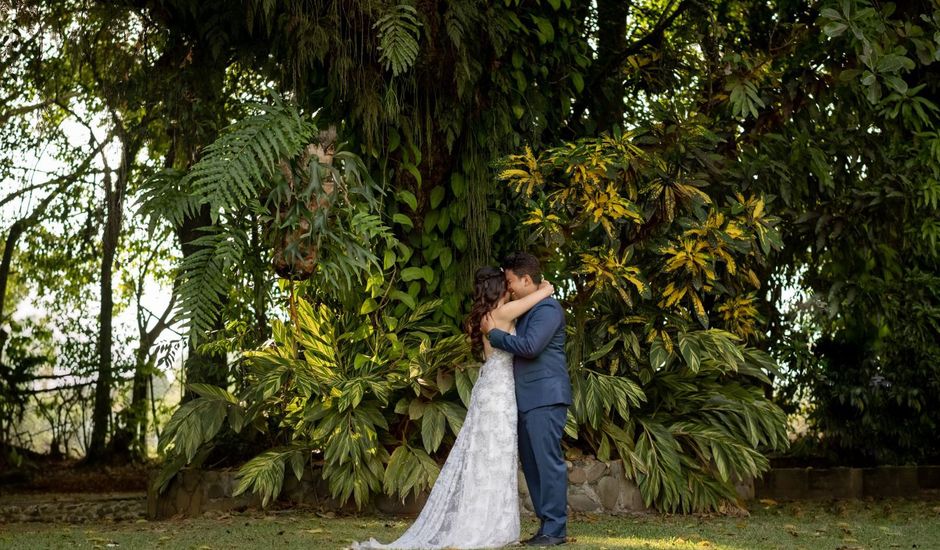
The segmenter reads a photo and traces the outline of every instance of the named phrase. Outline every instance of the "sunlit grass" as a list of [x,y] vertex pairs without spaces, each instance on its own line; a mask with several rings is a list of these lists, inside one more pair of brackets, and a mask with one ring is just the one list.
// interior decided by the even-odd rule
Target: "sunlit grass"
[[696,541],[685,540],[680,537],[655,539],[639,537],[604,537],[587,536],[577,538],[576,547],[594,548],[599,550],[606,549],[638,549],[661,550],[692,549],[709,548],[727,550],[744,550],[748,546],[741,545],[717,544],[705,539]]
[[[712,515],[634,515],[621,517],[580,515],[570,521],[567,549],[712,550],[774,549],[778,550],[881,549],[901,548],[940,549],[940,502],[894,500],[814,503],[752,503],[750,518]],[[308,511],[290,511],[269,514],[251,513],[199,519],[125,523],[102,523],[82,525],[30,524],[0,525],[0,548],[33,549],[122,548],[252,549],[277,550],[293,548],[332,549],[346,547],[352,540],[364,540],[373,536],[384,542],[392,541],[408,527],[411,519],[368,516],[336,518],[323,517]],[[535,522],[528,518],[523,523],[523,538],[534,532]]]

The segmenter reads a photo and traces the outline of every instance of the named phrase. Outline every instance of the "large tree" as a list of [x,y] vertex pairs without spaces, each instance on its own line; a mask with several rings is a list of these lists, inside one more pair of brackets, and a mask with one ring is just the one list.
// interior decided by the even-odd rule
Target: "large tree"
[[[385,423],[403,445],[390,450],[387,472],[432,472],[429,455],[444,450],[444,422],[455,418],[453,385],[468,390],[464,370],[424,363],[428,347],[405,353],[395,338],[415,337],[400,324],[418,312],[454,332],[466,307],[468,273],[512,248],[531,246],[550,258],[574,322],[570,353],[580,394],[569,429],[569,447],[635,460],[645,495],[668,508],[708,507],[729,494],[729,461],[736,475],[764,467],[761,444],[779,444],[780,416],[768,403],[774,368],[757,349],[771,350],[795,373],[793,391],[815,389],[820,400],[816,421],[846,449],[859,444],[858,412],[884,410],[888,417],[937,408],[914,382],[936,352],[936,86],[930,69],[937,57],[937,15],[927,3],[911,2],[876,8],[861,1],[830,2],[730,0],[713,4],[689,0],[445,2],[97,1],[66,8],[92,17],[85,40],[116,40],[117,53],[92,48],[78,65],[125,63],[82,92],[121,116],[132,143],[162,169],[143,190],[145,210],[157,224],[169,222],[183,254],[175,294],[190,336],[186,378],[203,396],[180,410],[188,414],[214,406],[210,424],[185,431],[182,413],[168,431],[186,460],[222,425],[217,412],[238,409],[238,401],[199,382],[251,397],[253,424],[272,444],[292,441],[297,402],[308,403],[312,423],[360,410],[364,434]],[[298,297],[335,311],[360,312],[336,322],[359,340],[345,345],[351,364],[330,364],[328,382],[347,389],[335,410],[316,408],[331,398],[308,379],[273,383],[276,361],[301,361],[299,340],[332,326]],[[282,291],[290,297],[290,327],[276,325],[277,360],[241,363],[231,378],[221,352],[249,349],[268,336],[264,318],[279,315],[269,304]],[[364,469],[353,472],[340,462],[329,474],[339,494],[360,499],[377,490],[381,453],[362,447]],[[779,309],[784,285],[795,283],[828,300],[799,330]],[[697,411],[676,406],[673,393],[687,390],[690,379],[704,384],[687,402],[713,398],[733,403],[713,413],[726,427],[710,426]],[[348,440],[311,438],[306,447],[265,456],[281,466],[312,449],[340,449]],[[526,185],[508,186],[494,178],[493,164],[515,153],[502,179]],[[96,32],[104,21],[127,21],[125,35]],[[390,411],[386,398],[404,390],[416,393]],[[913,437],[886,457],[911,456]],[[904,279],[921,281],[915,300],[905,293]],[[355,378],[365,364],[387,380]],[[891,444],[892,426],[867,417]],[[912,433],[929,433],[935,419],[926,418]],[[408,492],[390,473],[387,491]],[[699,492],[679,488],[684,477],[696,480]],[[275,288],[268,263],[288,281]],[[842,390],[823,391],[838,373]],[[866,350],[853,358],[844,349]]]
[[[755,270],[778,240],[757,196],[726,205],[717,187],[710,194],[697,189],[721,176],[710,172],[706,149],[718,141],[701,137],[707,121],[688,121],[669,112],[700,100],[694,78],[651,68],[678,62],[658,58],[655,51],[674,39],[681,60],[694,59],[698,44],[682,36],[702,29],[703,7],[689,2],[650,3],[634,10],[630,27],[617,21],[630,11],[607,2],[597,11],[563,2],[490,4],[464,2],[416,6],[363,3],[342,11],[330,3],[314,14],[304,5],[212,12],[229,33],[216,39],[256,54],[303,110],[317,111],[317,124],[334,124],[350,149],[364,157],[387,193],[383,208],[401,242],[375,244],[384,264],[359,280],[366,299],[337,292],[324,254],[303,291],[318,305],[292,316],[292,328],[275,325],[276,351],[250,354],[247,387],[236,394],[200,385],[201,398],[179,409],[162,442],[174,457],[169,472],[204,455],[227,415],[235,432],[247,425],[282,444],[245,465],[243,485],[276,496],[286,463],[298,470],[312,451],[324,453],[326,475],[336,496],[362,501],[380,488],[385,460],[384,491],[405,494],[432,481],[435,471],[429,453],[441,453],[446,421],[455,430],[462,411],[451,388],[464,398],[468,375],[454,365],[426,359],[436,353],[459,362],[461,353],[445,340],[410,350],[386,342],[411,337],[402,324],[430,316],[455,328],[468,293],[460,275],[508,248],[525,245],[534,222],[524,200],[493,179],[490,164],[526,143],[538,149],[570,136],[610,129],[618,137],[584,144],[573,159],[560,154],[543,171],[555,178],[552,166],[570,167],[575,188],[551,199],[584,214],[566,238],[550,240],[543,251],[566,259],[550,263],[578,320],[571,347],[578,398],[569,432],[579,449],[630,460],[647,500],[670,509],[704,509],[733,496],[732,475],[755,475],[768,464],[755,447],[784,445],[782,416],[753,386],[773,364],[728,332],[706,330],[719,296],[748,301],[740,287],[747,270],[726,279],[689,272],[687,281],[665,272],[660,287],[631,294],[621,270],[639,269],[650,279],[661,270],[658,250],[705,220],[703,206],[720,201],[731,217],[746,209],[750,235],[736,221],[698,228],[704,243],[726,230],[738,242],[689,259],[696,264],[750,251],[757,259],[740,262]],[[283,186],[294,189],[294,176],[279,174],[265,152],[313,174],[320,170],[300,153],[289,110],[278,108],[262,123],[256,117],[237,124],[218,141],[184,181],[195,184],[197,198],[228,224],[248,205],[278,209]],[[633,86],[649,98],[627,110],[623,90],[625,62],[617,56],[642,57],[637,63],[657,78],[636,77]],[[672,407],[668,391],[698,382],[708,386],[687,402],[727,400],[726,408]],[[633,315],[644,330],[609,341],[618,315],[628,315],[633,302],[648,301],[649,318]],[[540,188],[543,157],[527,154],[519,168]],[[643,120],[647,136],[623,135],[628,115]],[[196,336],[208,330],[199,300],[191,301]],[[744,339],[756,331],[750,319],[726,323]],[[649,251],[638,268],[624,265],[634,247]],[[672,102],[661,97],[671,82],[688,88]],[[178,10],[168,16],[206,20],[208,12]],[[316,244],[327,228],[312,219],[309,240]],[[577,187],[596,182],[584,204],[576,204]],[[719,419],[732,418],[749,429],[722,431]],[[192,266],[187,280],[207,280],[211,272]],[[245,153],[227,170],[219,163],[239,149]],[[234,241],[247,230],[237,224],[224,230]],[[635,203],[619,212],[618,191]],[[587,331],[582,320],[590,315],[601,324]],[[219,265],[230,261],[229,248],[220,248]],[[266,139],[265,130],[286,135],[288,140]],[[345,312],[334,324],[323,316],[338,310]],[[692,373],[683,372],[674,341]],[[396,438],[376,447],[385,430]],[[596,314],[621,297],[608,316]],[[241,20],[251,41],[236,34]],[[344,422],[355,427],[337,432],[331,428]],[[601,283],[611,276],[621,291]],[[347,450],[360,458],[348,461],[341,457]],[[599,222],[618,217],[617,228]],[[670,254],[680,258],[684,240]],[[306,403],[295,412],[286,403]],[[647,412],[639,404],[652,396]],[[385,326],[385,338],[373,332]]]

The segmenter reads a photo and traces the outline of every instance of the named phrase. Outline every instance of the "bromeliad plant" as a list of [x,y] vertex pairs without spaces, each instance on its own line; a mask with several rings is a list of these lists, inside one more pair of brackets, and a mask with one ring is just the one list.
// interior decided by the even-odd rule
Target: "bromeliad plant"
[[158,482],[161,491],[184,464],[197,463],[211,450],[213,440],[225,424],[236,433],[252,430],[268,435],[280,443],[242,465],[237,493],[251,490],[262,495],[264,505],[279,494],[287,468],[299,479],[310,464],[322,465],[322,473],[334,497],[345,503],[351,496],[359,507],[380,491],[403,498],[427,489],[440,471],[435,455],[460,428],[466,411],[460,400],[466,403],[476,375],[475,367],[467,363],[469,350],[464,335],[447,335],[448,329],[429,322],[428,315],[441,305],[439,301],[425,302],[402,316],[394,316],[389,305],[366,313],[314,304],[299,299],[297,325],[273,321],[273,341],[261,349],[244,353],[247,370],[245,389],[236,395],[222,388],[195,384],[191,388],[202,396],[183,404],[168,424],[160,445],[169,458]]
[[735,479],[759,474],[770,466],[762,451],[787,446],[784,413],[764,397],[763,387],[777,367],[765,353],[751,346],[758,340],[760,320],[752,303],[761,282],[757,274],[771,249],[780,246],[775,217],[768,215],[763,197],[736,194],[722,198],[709,170],[716,139],[693,119],[672,125],[583,140],[536,154],[530,150],[508,158],[499,177],[529,201],[528,216],[524,223],[533,229],[532,240],[545,245],[549,274],[566,291],[565,304],[569,313],[569,352],[574,398],[566,434],[576,441],[570,452],[588,451],[602,459],[623,458],[627,475],[636,480],[646,503],[665,510],[698,511],[719,508],[724,501],[736,501]]

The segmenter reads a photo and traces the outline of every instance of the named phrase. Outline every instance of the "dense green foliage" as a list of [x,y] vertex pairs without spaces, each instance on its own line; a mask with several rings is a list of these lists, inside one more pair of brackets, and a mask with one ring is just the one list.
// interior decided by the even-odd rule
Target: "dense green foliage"
[[221,388],[205,385],[193,387],[202,396],[183,405],[167,426],[162,443],[174,457],[159,482],[164,486],[180,466],[205,457],[225,419],[234,432],[257,431],[279,444],[242,465],[238,493],[251,488],[263,495],[265,503],[279,494],[286,468],[300,479],[311,459],[323,462],[323,474],[334,496],[344,501],[352,497],[359,506],[380,490],[403,497],[430,488],[440,469],[430,455],[440,455],[445,440],[452,442],[462,423],[476,370],[466,363],[468,348],[463,336],[441,337],[448,329],[429,321],[429,314],[440,306],[440,301],[423,303],[402,315],[393,315],[394,303],[377,294],[383,305],[337,309],[300,300],[296,325],[275,321],[271,346],[245,354],[245,389],[236,396]]
[[721,498],[734,500],[733,478],[758,475],[769,466],[759,449],[786,448],[784,413],[764,397],[762,387],[778,369],[765,353],[745,344],[757,335],[753,292],[760,282],[754,273],[780,243],[775,217],[767,214],[761,197],[711,196],[705,191],[716,189],[702,160],[715,145],[712,136],[691,121],[664,128],[658,126],[598,139],[586,139],[535,155],[531,151],[510,158],[500,177],[522,192],[529,205],[529,224],[545,250],[550,277],[569,289],[565,298],[570,318],[569,358],[574,392],[573,421],[567,432],[600,458],[622,457],[630,477],[636,479],[647,504],[687,511],[718,507]]
[[[937,140],[940,83],[933,68],[940,59],[939,12],[927,3],[871,4],[864,2],[830,2],[820,7],[818,26],[823,33],[808,33],[803,44],[793,46],[790,53],[767,58],[767,71],[753,78],[769,105],[789,116],[743,146],[742,171],[754,177],[756,187],[779,196],[773,208],[785,220],[784,251],[774,262],[779,279],[800,289],[805,302],[774,323],[771,346],[790,372],[782,393],[793,408],[807,402],[814,447],[832,462],[857,464],[935,462],[940,452],[934,433],[940,424],[940,371],[935,360],[940,349],[940,249],[938,245],[940,191]],[[807,75],[807,66],[813,69],[800,88],[786,84],[791,75]],[[758,120],[772,121],[769,112]]]
[[[341,151],[318,156],[316,129],[299,111],[275,98],[274,107],[257,106],[262,112],[239,121],[212,143],[189,172],[179,178],[176,171],[166,171],[152,179],[144,199],[144,209],[155,217],[164,216],[176,224],[206,207],[214,224],[200,229],[205,233],[191,242],[199,249],[185,258],[180,267],[178,292],[181,301],[177,318],[196,340],[219,323],[222,304],[231,292],[229,283],[238,279],[231,273],[243,268],[251,252],[250,233],[258,231],[258,223],[265,225],[265,248],[275,248],[275,267],[282,263],[280,274],[291,279],[305,279],[316,271],[321,278],[344,282],[346,291],[353,285],[353,277],[379,265],[371,240],[381,238],[391,239],[388,229],[376,214],[380,189],[372,182],[357,156]],[[333,142],[322,148],[333,148]]]
[[[124,223],[123,204],[150,170],[147,161],[137,159],[149,130],[149,116],[128,104],[128,83],[139,83],[142,57],[127,44],[134,31],[95,10],[76,12],[59,4],[3,11],[1,22],[4,37],[4,106],[0,119],[3,149],[0,171],[4,180],[4,255],[0,271],[0,322],[12,330],[0,330],[0,382],[5,403],[28,404],[33,417],[40,417],[51,433],[50,452],[104,452],[108,434],[123,442],[116,454],[127,454],[129,445],[141,450],[147,434],[137,429],[139,422],[127,414],[112,419],[112,403],[134,399],[123,394],[132,376],[146,379],[145,368],[152,346],[140,340],[141,352],[135,352],[136,337],[124,331],[112,331],[113,317],[129,306],[140,305],[144,280],[169,262],[167,247],[158,240],[155,244],[138,223]],[[0,441],[22,444],[22,435],[14,422],[0,430]],[[32,304],[37,308],[30,318],[16,319],[17,307]],[[96,402],[101,415],[91,424],[86,418],[91,402]],[[149,317],[138,308],[141,334],[146,332]],[[90,34],[68,34],[76,25],[85,25]],[[10,293],[10,282],[21,290]]]
[[[474,372],[459,330],[468,302],[471,271],[508,251],[528,247],[543,258],[569,315],[569,356],[576,399],[567,428],[566,451],[622,459],[648,503],[666,510],[714,509],[734,498],[733,480],[767,469],[769,454],[788,447],[784,411],[809,419],[809,433],[801,446],[849,463],[928,461],[938,457],[938,83],[931,69],[940,60],[940,12],[928,1],[467,0],[441,2],[28,1],[2,24],[19,33],[2,61],[12,78],[3,84],[9,106],[0,112],[0,136],[10,151],[50,146],[67,169],[35,188],[15,169],[13,155],[1,163],[2,175],[21,182],[2,203],[24,200],[33,189],[43,189],[44,199],[18,213],[6,229],[4,295],[13,308],[31,288],[83,301],[92,282],[111,289],[110,249],[120,285],[103,297],[100,317],[64,325],[98,338],[97,360],[76,346],[83,375],[100,381],[116,376],[111,386],[133,395],[116,424],[102,414],[94,421],[119,441],[121,418],[140,419],[157,361],[154,335],[173,324],[186,326],[184,378],[191,390],[161,437],[166,482],[184,464],[217,463],[221,457],[242,464],[242,488],[275,497],[286,473],[319,462],[335,496],[361,504],[380,492],[404,497],[428,488],[460,424]],[[19,415],[39,367],[67,357],[36,323],[11,322],[9,308],[0,308],[0,322],[18,334],[0,340],[0,407]],[[139,317],[134,361],[110,365],[110,311],[127,307],[150,276],[173,288],[174,315]],[[108,136],[80,148],[59,131],[63,119]],[[94,398],[106,406],[112,388],[103,381]],[[102,152],[108,144],[123,152],[118,163]],[[147,254],[145,224],[160,253]],[[125,421],[139,442],[147,426]]]

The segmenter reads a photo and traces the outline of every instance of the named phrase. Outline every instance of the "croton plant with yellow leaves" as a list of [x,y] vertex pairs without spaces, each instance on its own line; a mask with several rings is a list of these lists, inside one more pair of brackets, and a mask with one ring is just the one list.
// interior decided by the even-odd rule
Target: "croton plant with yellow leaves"
[[688,123],[586,139],[536,153],[530,149],[506,159],[499,176],[527,205],[523,223],[530,231],[531,244],[547,259],[547,274],[555,283],[568,314],[569,361],[575,398],[567,427],[569,455],[588,452],[602,459],[623,459],[626,473],[636,481],[647,504],[668,510],[708,510],[738,503],[735,480],[758,475],[769,467],[767,452],[787,447],[784,413],[766,398],[764,390],[777,366],[757,345],[761,339],[761,320],[755,303],[767,254],[779,247],[778,218],[770,214],[763,196],[739,191],[747,186],[717,179],[722,174],[709,152],[715,138],[703,129]]

